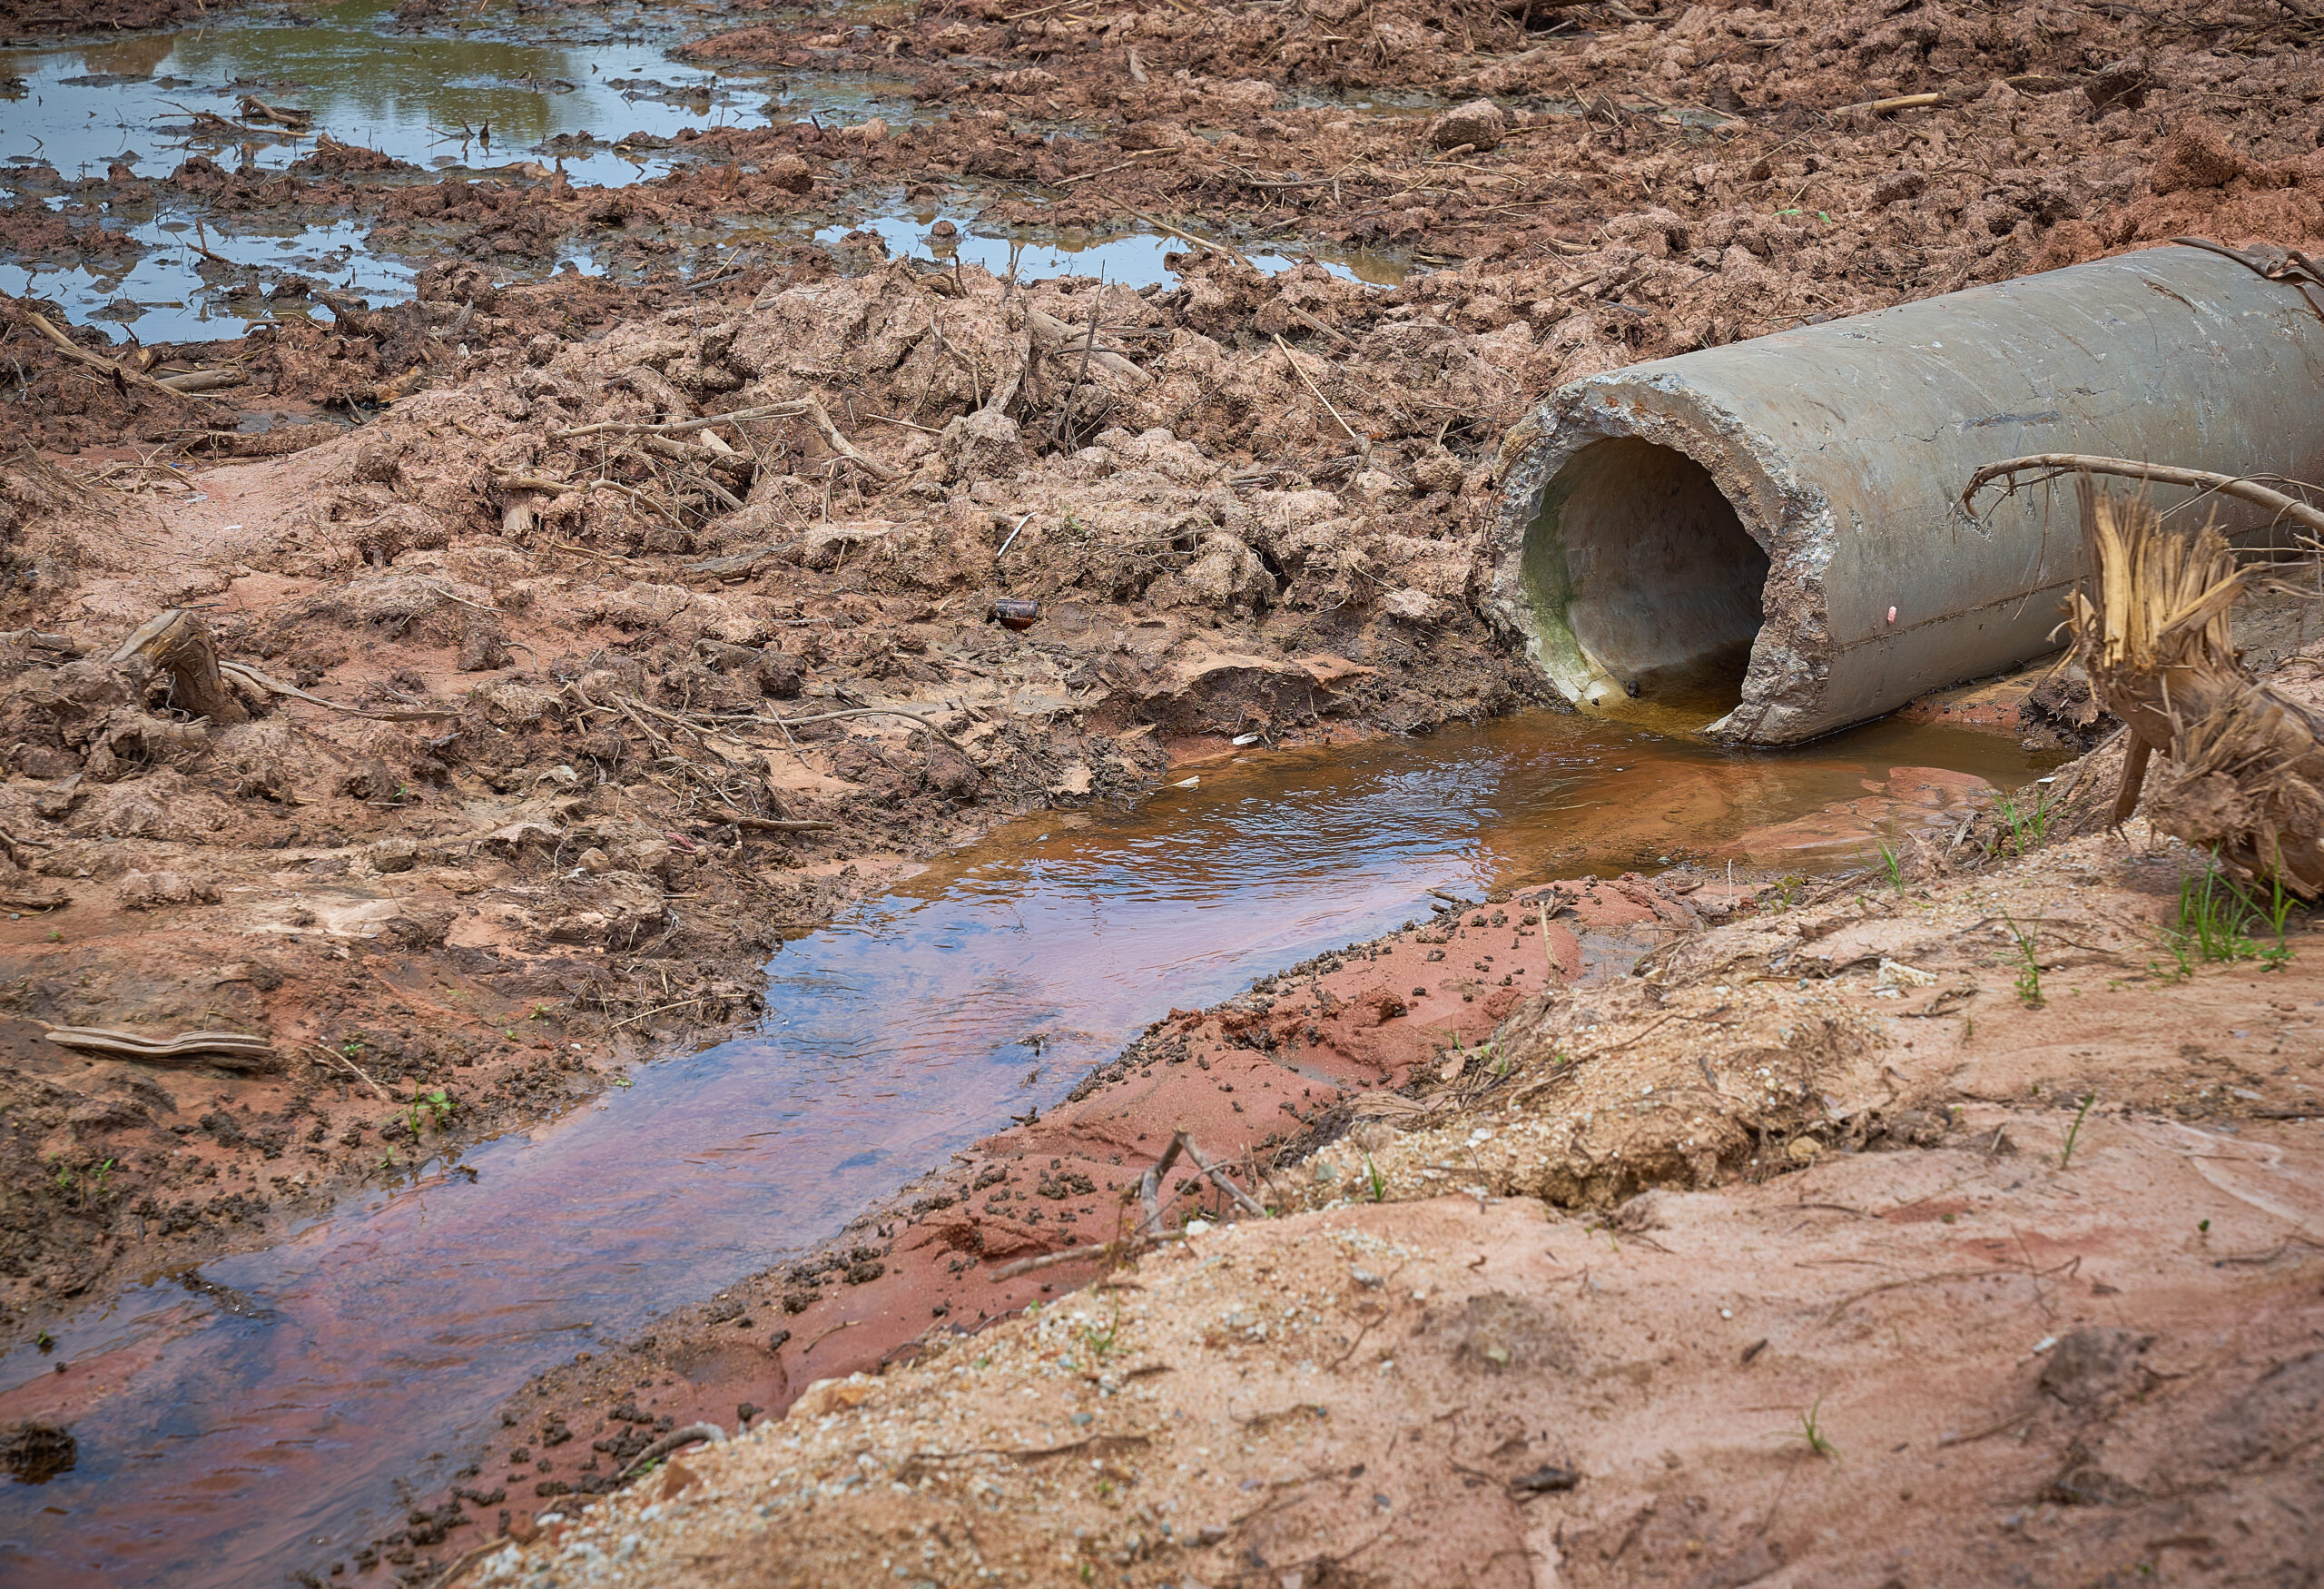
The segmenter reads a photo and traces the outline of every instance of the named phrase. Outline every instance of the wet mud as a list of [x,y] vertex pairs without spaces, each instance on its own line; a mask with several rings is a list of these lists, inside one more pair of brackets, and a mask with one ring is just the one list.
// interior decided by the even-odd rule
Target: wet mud
[[[797,943],[1024,813],[1092,822],[1248,755],[1350,756],[1445,725],[1504,719],[1577,767],[1518,785],[1557,824],[1522,838],[1522,872],[1427,881],[1473,899],[1564,880],[1551,964],[1590,985],[1736,899],[1770,911],[1821,873],[1995,853],[1991,796],[2108,732],[2070,689],[1950,696],[1808,758],[1718,758],[1651,736],[1684,702],[1637,702],[1640,730],[1540,728],[1544,688],[1472,605],[1504,436],[1551,385],[1617,365],[2192,233],[2320,244],[2313,23],[2298,13],[1983,13],[1323,5],[1206,10],[449,14],[354,6],[9,54],[0,114],[11,128],[118,93],[94,144],[0,150],[0,526],[5,544],[5,1217],[0,1270],[20,1416],[94,1429],[162,1382],[243,1405],[293,1336],[340,1349],[332,1291],[424,1239],[426,1208],[469,1199],[481,1255],[502,1163],[596,1130],[604,1089],[767,1021]],[[1084,1278],[1040,1271],[1006,1292],[969,1270],[1110,1224],[1123,1183],[1187,1110],[1206,1152],[1291,1166],[1358,1100],[1444,1088],[1438,1027],[1471,1046],[1515,1009],[1516,972],[1445,970],[1531,949],[1516,899],[1430,943],[1400,906],[1240,968],[1236,982],[1346,941],[1335,965],[1122,1042],[1194,991],[1076,1025],[1071,1064],[1115,1077],[1072,1103],[1062,1054],[1026,1090],[969,1091],[940,1136],[1012,1194],[932,1180],[891,1204],[907,1153],[832,1178],[777,1251],[692,1254],[663,1215],[620,1214],[684,1260],[646,1293],[510,1327],[527,1344],[397,1442],[341,1427],[368,1456],[298,1569],[430,1576],[470,1539],[614,1477],[660,1418],[775,1410],[809,1384]],[[278,1059],[257,1074],[81,1060],[41,1039],[44,1025],[265,1031]],[[171,676],[114,652],[150,617],[196,608],[232,679],[233,721],[188,711]],[[491,1443],[478,1411],[569,1352],[577,1320],[606,1334]],[[612,1358],[651,1334],[653,1416],[606,1423]],[[133,1324],[59,1376],[39,1343],[118,1298]],[[399,44],[445,80],[359,91]],[[316,1267],[303,1293],[264,1257],[300,1228]],[[264,1505],[182,1511],[191,1543]],[[404,1371],[451,1378],[487,1354],[461,1345]],[[291,1517],[230,1565],[276,1568]],[[540,1292],[597,1297],[559,1253]],[[1003,599],[1039,607],[1022,633],[991,621]],[[546,1446],[537,1406],[590,1439]],[[1455,799],[1477,828],[1523,818]],[[396,1477],[420,1516],[387,1525]],[[94,13],[5,28],[112,26]]]
[[[940,1581],[1209,1583],[1258,1560],[1302,1576],[1360,1548],[1372,1582],[1683,1583],[1780,1564],[1858,1576],[1939,1564],[1935,1583],[2185,1555],[2194,1582],[2294,1568],[2313,1548],[2297,1529],[2246,1549],[2219,1545],[2245,1505],[2304,1513],[2314,1476],[2283,1457],[2315,1374],[2312,1243],[2324,1201],[2315,934],[2295,918],[2280,957],[2171,962],[2174,908],[2193,862],[2145,830],[2103,833],[2109,759],[2076,764],[2050,841],[2021,851],[1990,814],[1968,854],[1784,894],[1729,900],[1682,872],[1447,909],[1435,924],[1303,965],[1221,1008],[1171,1015],[1081,1104],[992,1140],[852,1234],[936,1298],[924,1319],[871,1299],[910,1281],[819,1264],[728,1294],[757,1315],[794,1296],[820,1329],[745,1344],[712,1314],[683,1314],[621,1357],[575,1367],[509,1408],[641,1452],[645,1416],[724,1426],[607,1502],[580,1485],[482,1554],[482,1581],[505,1584],[602,1554],[675,1583],[813,1582],[903,1560]],[[1122,1186],[1154,1146],[1128,1130],[1177,1078],[1165,1117],[1192,1121],[1274,1217],[1242,1219],[1210,1185],[1184,1176],[1169,1241],[1088,1261],[1088,1289],[1048,1268],[979,1287],[976,1240],[1024,1230],[1024,1208],[1137,1219]],[[1512,1005],[1486,1046],[1471,1051],[1459,1010],[1400,1087],[1365,1088],[1283,1155],[1238,1160],[1223,1085],[1265,1097],[1323,1031],[1336,1061],[1394,1051],[1381,988],[1413,974]],[[1577,976],[1561,942],[1630,931],[1664,939],[1612,977]],[[921,1336],[852,1374],[824,1356],[860,1328]],[[2041,974],[2031,992],[1996,920],[2024,923]],[[1867,1531],[1828,1526],[1840,1507],[1878,1518]]]
[[[1202,759],[1133,815],[1068,809],[1029,818],[929,869],[864,866],[891,891],[775,955],[753,1036],[636,1070],[601,1101],[526,1134],[459,1128],[390,1116],[379,1144],[410,1164],[378,1198],[305,1204],[326,1214],[281,1246],[145,1283],[11,1354],[28,1379],[0,1401],[0,1417],[66,1419],[84,1443],[78,1468],[47,1487],[83,1558],[181,1581],[329,1559],[417,1568],[433,1541],[611,1481],[595,1388],[646,1337],[684,1377],[687,1406],[787,1406],[791,1377],[872,1366],[924,1333],[911,1322],[997,1312],[992,1266],[1082,1238],[1113,1212],[1026,1188],[1076,1189],[1088,1168],[983,1190],[933,1238],[923,1229],[947,1184],[901,1184],[1015,1113],[1039,1122],[983,1145],[977,1169],[1141,1158],[1134,1138],[1200,1118],[1206,1151],[1284,1154],[1353,1097],[1393,1094],[1454,1040],[1473,1045],[1539,981],[1616,973],[1677,928],[1728,909],[1723,859],[1690,875],[1539,883],[1581,854],[1609,869],[1654,864],[1678,823],[1741,855],[1797,864],[1767,821],[1873,781],[1916,793],[1937,775],[1890,765],[1898,752],[1943,750],[2005,781],[2039,764],[2002,738],[1868,734],[1820,758],[1738,758],[1537,713],[1410,742]],[[1510,893],[1523,920],[1552,912],[1549,963],[1465,928],[1427,888]],[[572,1377],[507,1402],[531,1427],[519,1476],[465,1474],[523,1376],[574,1356]],[[1257,977],[1262,991],[1209,1015],[1172,1017],[1120,1051],[1154,1011]],[[360,1089],[310,1093],[316,1118],[377,1124]],[[153,1399],[241,1407],[231,1420],[150,1422]],[[379,1515],[389,1479],[431,1485],[413,1507],[435,1522]],[[1408,913],[1433,923],[1353,951],[1337,946]],[[1842,825],[1811,862],[1861,853]],[[481,1077],[454,1070],[449,1091],[464,1110]],[[251,1399],[265,1382],[301,1385],[290,1402]],[[554,1415],[591,1440],[541,1443]],[[288,1482],[306,1498],[295,1510],[261,1501]],[[57,1078],[102,1093],[105,1067]],[[649,1387],[653,1418],[671,1415],[675,1397]],[[359,1461],[340,1450],[351,1429],[368,1430]],[[432,1388],[424,1408],[403,1387],[417,1375]],[[133,1167],[130,1130],[105,1140]],[[787,1329],[801,1357],[766,1350]]]

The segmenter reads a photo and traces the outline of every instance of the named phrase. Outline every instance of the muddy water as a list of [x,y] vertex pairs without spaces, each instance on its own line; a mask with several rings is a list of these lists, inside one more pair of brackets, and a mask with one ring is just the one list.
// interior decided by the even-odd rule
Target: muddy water
[[[612,10],[578,23],[526,20],[489,6],[465,24],[420,35],[393,29],[389,0],[346,0],[308,15],[239,15],[192,29],[0,53],[0,162],[47,161],[68,181],[123,165],[135,177],[163,177],[194,153],[248,169],[281,170],[313,149],[314,137],[269,130],[242,133],[196,131],[192,112],[238,119],[242,96],[314,112],[313,132],[375,149],[420,168],[426,181],[444,173],[484,174],[516,161],[561,166],[576,184],[625,185],[667,168],[666,143],[684,129],[911,114],[905,85],[853,76],[756,74],[739,77],[678,64],[665,53],[672,30]],[[267,274],[296,273],[389,299],[409,290],[409,267],[369,252],[358,225],[286,222],[238,215],[222,228],[202,206],[166,197],[149,213],[104,213],[103,223],[147,246],[134,262],[58,259],[0,262],[0,290],[54,298],[75,321],[114,321],[144,341],[230,336],[268,311],[253,302],[224,303],[189,242]]]
[[509,1136],[425,1169],[415,1185],[357,1201],[278,1248],[153,1281],[58,1332],[52,1356],[24,1347],[0,1361],[0,1421],[37,1414],[68,1421],[80,1440],[80,1466],[44,1486],[0,1490],[0,1581],[45,1584],[253,1584],[336,1562],[400,1521],[395,1482],[413,1474],[441,1483],[525,1377],[576,1352],[621,1341],[653,1317],[836,1232],[851,1213],[1036,1102],[1045,1107],[1152,1017],[1228,995],[1256,975],[1424,913],[1429,887],[1465,891],[1754,848],[1752,834],[1835,807],[1775,846],[1836,864],[1866,848],[1867,785],[1922,788],[1929,768],[2012,783],[2033,768],[2007,741],[1952,729],[1879,725],[1790,756],[1729,756],[1618,725],[1547,713],[1339,752],[1265,755],[1191,768],[1137,813],[1044,814],[901,883],[843,926],[794,941],[771,963],[766,1021],[753,1034],[636,1071],[633,1081],[529,1137]]
[[[920,115],[907,84],[844,74],[723,73],[675,62],[665,50],[675,36],[666,21],[604,11],[581,23],[522,20],[497,6],[424,35],[397,30],[389,0],[345,0],[309,15],[240,15],[192,29],[0,53],[0,163],[50,163],[67,182],[123,167],[132,177],[163,178],[192,154],[249,170],[281,170],[312,150],[317,133],[381,151],[419,169],[354,179],[385,183],[491,173],[514,163],[561,168],[576,185],[624,186],[668,169],[680,132],[805,120],[908,122]],[[53,299],[75,323],[111,324],[143,342],[237,336],[245,323],[309,311],[303,297],[271,295],[291,276],[389,301],[409,295],[412,262],[370,250],[361,222],[216,213],[166,188],[158,200],[117,209],[105,201],[96,219],[143,246],[135,255],[0,259],[0,291]],[[1162,255],[1185,244],[1149,232],[1008,237],[972,229],[961,212],[958,241],[931,247],[926,230],[940,213],[906,214],[899,198],[890,216],[870,222],[894,252],[934,253],[1030,277],[1072,271],[1140,286],[1165,279]],[[192,119],[197,111],[239,121],[243,96],[313,112],[312,131],[203,132]],[[1273,271],[1311,256],[1349,278],[1393,286],[1404,273],[1393,256],[1258,251],[1253,262]],[[802,228],[765,236],[738,222],[727,242],[798,242]],[[537,265],[596,271],[585,248]]]
[[[862,229],[878,235],[891,256],[980,266],[1000,277],[1033,281],[1062,275],[1098,276],[1108,281],[1137,288],[1169,278],[1165,256],[1189,249],[1182,239],[1131,228],[1098,232],[1081,229],[1050,229],[1018,234],[981,228],[966,212],[924,209],[866,221]],[[1276,274],[1309,260],[1344,279],[1388,288],[1402,284],[1409,271],[1403,256],[1393,251],[1348,250],[1305,245],[1281,248],[1252,243],[1242,248],[1245,257],[1264,274]],[[816,241],[827,246],[842,246],[847,229],[834,226],[816,234]],[[937,236],[931,228],[946,219],[955,223],[952,236]]]

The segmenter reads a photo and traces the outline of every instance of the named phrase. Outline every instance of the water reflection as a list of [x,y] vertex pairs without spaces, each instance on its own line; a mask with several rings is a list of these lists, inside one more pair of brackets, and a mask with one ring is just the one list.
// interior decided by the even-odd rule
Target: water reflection
[[[861,229],[877,233],[891,256],[930,258],[980,266],[1000,276],[1035,281],[1061,275],[1102,276],[1108,281],[1138,288],[1169,280],[1165,256],[1191,249],[1185,240],[1136,228],[1102,233],[1078,229],[1056,229],[1028,238],[982,229],[965,212],[928,209],[912,213],[868,219]],[[1407,271],[1403,257],[1390,252],[1300,246],[1291,252],[1279,252],[1255,242],[1242,252],[1262,272],[1275,275],[1310,258],[1344,280],[1393,287],[1404,281]],[[827,248],[840,248],[849,229],[832,226],[816,234],[816,241]],[[953,231],[939,236],[932,228],[949,222]]]
[[837,1231],[851,1213],[1035,1102],[1045,1107],[1152,1017],[1226,996],[1256,975],[1425,913],[1428,888],[1479,891],[1733,844],[1754,829],[1856,796],[1905,765],[2018,781],[2031,765],[2009,742],[1954,729],[1882,725],[1793,755],[1728,755],[1617,724],[1548,713],[1334,753],[1298,752],[1203,767],[1136,813],[1048,813],[910,879],[840,929],[803,936],[773,959],[760,1031],[662,1064],[536,1134],[488,1142],[463,1156],[475,1182],[433,1165],[415,1187],[359,1199],[281,1248],[203,1265],[196,1288],[161,1277],[59,1331],[54,1360],[25,1346],[0,1361],[0,1421],[40,1414],[67,1420],[81,1441],[80,1466],[44,1486],[0,1489],[0,1578],[48,1584],[248,1585],[340,1559],[399,1520],[394,1481],[417,1473],[439,1483],[524,1377]]
[[[857,82],[811,94],[786,79],[727,75],[675,63],[664,51],[667,29],[610,33],[603,16],[556,32],[521,25],[494,9],[458,33],[397,33],[387,0],[346,0],[307,15],[242,15],[178,32],[0,53],[0,80],[20,80],[0,118],[0,161],[50,163],[68,181],[123,166],[133,177],[162,178],[197,153],[241,171],[281,171],[316,147],[316,138],[261,125],[247,133],[195,119],[198,113],[244,123],[243,98],[313,112],[312,133],[380,151],[423,171],[477,174],[516,161],[560,166],[576,183],[623,186],[667,164],[666,144],[686,128],[765,124],[772,117],[903,109]],[[54,299],[75,322],[113,322],[145,342],[238,335],[243,322],[272,316],[266,290],[286,273],[369,294],[400,297],[409,290],[410,267],[369,252],[359,221],[304,222],[241,213],[209,227],[203,246],[258,278],[221,283],[221,268],[182,243],[207,212],[201,201],[164,190],[148,213],[105,211],[93,220],[145,246],[116,257],[77,250],[0,262],[0,291]],[[408,173],[355,177],[356,182],[415,180]]]

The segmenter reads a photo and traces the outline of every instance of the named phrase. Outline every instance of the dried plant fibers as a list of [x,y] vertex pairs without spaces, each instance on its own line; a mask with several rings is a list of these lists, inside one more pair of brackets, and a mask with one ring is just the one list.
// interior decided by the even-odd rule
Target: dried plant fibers
[[2214,853],[2237,874],[2313,900],[2324,886],[2324,721],[2243,670],[2232,642],[2231,608],[2245,579],[2225,538],[2211,525],[2189,536],[2164,531],[2145,499],[2121,502],[2101,495],[2086,475],[2081,482],[2081,526],[2091,580],[2068,603],[2076,654],[2102,705],[2126,724],[2130,738],[2114,818],[2118,825],[2138,807],[2150,755],[2161,749],[2170,764],[2145,804],[2153,827]]

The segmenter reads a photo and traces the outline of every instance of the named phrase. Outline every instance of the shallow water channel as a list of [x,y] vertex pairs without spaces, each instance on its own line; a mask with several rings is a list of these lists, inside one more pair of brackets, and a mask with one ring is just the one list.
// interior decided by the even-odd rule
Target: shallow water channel
[[[69,1423],[80,1442],[79,1466],[44,1485],[0,1488],[0,1581],[50,1584],[254,1585],[340,1559],[399,1520],[398,1480],[438,1484],[496,1425],[495,1407],[529,1376],[833,1235],[854,1212],[1037,1101],[1045,1108],[1157,1016],[1231,995],[1257,975],[1426,914],[1430,887],[1464,892],[1654,864],[1676,846],[1715,860],[1748,832],[1800,834],[1800,816],[1860,801],[1896,767],[1941,768],[2010,785],[2036,769],[2008,739],[1951,728],[1879,724],[1790,755],[1737,755],[1602,721],[1541,712],[1345,750],[1273,754],[1195,768],[1135,812],[1043,813],[910,877],[840,924],[792,941],[770,963],[767,1014],[758,1030],[700,1052],[660,1061],[559,1120],[422,1167],[414,1185],[355,1199],[278,1247],[151,1280],[57,1331],[53,1356],[25,1345],[0,1360],[0,1420],[38,1414]],[[1846,818],[1799,857],[1847,865],[1867,844]]]

